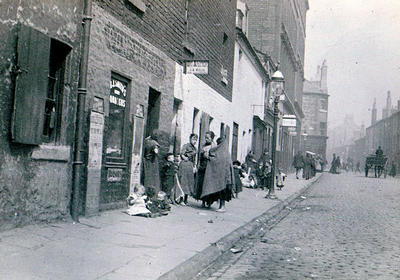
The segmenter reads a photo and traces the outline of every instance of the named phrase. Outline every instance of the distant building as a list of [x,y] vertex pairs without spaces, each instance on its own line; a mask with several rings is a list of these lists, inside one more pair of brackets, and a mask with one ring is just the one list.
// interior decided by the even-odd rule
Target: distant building
[[248,7],[244,2],[238,0],[237,7],[236,34],[235,51],[233,84],[232,103],[232,112],[242,112],[239,114],[232,114],[233,125],[232,144],[231,152],[232,160],[239,160],[243,162],[249,151],[253,151],[256,159],[259,159],[265,149],[269,150],[271,143],[272,125],[264,121],[265,104],[268,102],[268,83],[270,79],[268,69],[263,65],[254,49],[250,44],[247,37]]
[[302,110],[302,98],[304,74],[304,62],[306,14],[309,7],[307,0],[297,0],[293,1],[285,0],[244,0],[249,7],[248,30],[248,38],[252,45],[257,51],[261,57],[267,57],[273,66],[280,64],[279,68],[285,78],[285,91],[286,99],[280,103],[280,118],[283,115],[295,115],[297,120],[297,126],[293,131],[289,131],[288,127],[279,126],[277,149],[278,166],[286,170],[291,166],[293,155],[299,147],[300,137],[301,121],[304,116]]
[[394,111],[392,107],[391,91],[387,91],[386,106],[382,111],[382,119],[389,117]]
[[315,80],[305,80],[303,90],[303,101],[302,108],[305,115],[302,127],[302,145],[303,150],[313,152],[319,154],[325,158],[326,158],[327,139],[328,99],[329,98],[327,84],[327,68],[326,61],[324,61],[321,67],[318,67],[317,76]]
[[373,109],[372,107],[371,116],[371,125],[374,125],[376,123],[377,119],[377,113],[376,102],[376,98],[374,98]]

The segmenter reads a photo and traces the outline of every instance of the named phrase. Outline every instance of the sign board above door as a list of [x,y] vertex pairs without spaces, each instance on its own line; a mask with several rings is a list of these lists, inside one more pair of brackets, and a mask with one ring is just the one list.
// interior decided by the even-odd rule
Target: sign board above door
[[282,126],[287,127],[296,127],[296,116],[294,115],[283,115],[282,120]]
[[187,74],[192,74],[207,75],[208,73],[208,69],[209,61],[207,60],[189,60],[184,62],[184,73]]

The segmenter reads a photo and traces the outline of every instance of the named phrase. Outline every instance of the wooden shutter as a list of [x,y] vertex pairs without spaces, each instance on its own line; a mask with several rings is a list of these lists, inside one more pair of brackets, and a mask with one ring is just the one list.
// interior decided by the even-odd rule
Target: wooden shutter
[[204,145],[205,141],[205,134],[209,129],[210,116],[207,113],[203,112],[201,117],[200,124],[200,132],[199,139],[200,147],[199,151]]
[[40,144],[42,140],[44,114],[47,91],[49,68],[50,46],[50,38],[44,34],[30,27],[20,25],[18,36],[17,55],[17,61],[18,73],[16,81],[11,131],[13,141],[25,144]]
[[227,140],[224,140],[228,142],[228,146],[229,145],[230,139],[230,129],[229,125],[225,125],[224,134],[225,139]]

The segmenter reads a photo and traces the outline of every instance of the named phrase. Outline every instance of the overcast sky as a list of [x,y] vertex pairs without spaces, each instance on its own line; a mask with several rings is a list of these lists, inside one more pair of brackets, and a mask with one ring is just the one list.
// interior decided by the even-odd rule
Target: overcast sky
[[400,94],[400,0],[309,0],[310,8],[307,15],[305,74],[306,79],[313,79],[318,67],[325,58],[328,66],[329,116],[329,126],[333,127],[342,121],[346,114],[353,114],[356,123],[370,125],[371,115],[369,110],[372,106],[374,97],[377,97],[378,119],[382,118],[382,109],[386,103],[386,93],[389,89],[392,94],[392,105],[396,107]]

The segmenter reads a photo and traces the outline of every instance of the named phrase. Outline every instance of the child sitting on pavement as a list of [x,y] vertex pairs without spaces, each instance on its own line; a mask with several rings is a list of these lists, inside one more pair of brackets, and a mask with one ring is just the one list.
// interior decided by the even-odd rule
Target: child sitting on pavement
[[160,191],[156,194],[154,190],[154,188],[148,187],[150,188],[146,188],[146,193],[148,198],[145,200],[146,204],[146,208],[152,213],[148,216],[151,217],[157,217],[163,215],[167,215],[171,208],[171,207],[168,202],[167,196],[166,196],[165,192],[161,191]]
[[146,195],[145,194],[145,187],[138,184],[134,186],[134,192],[129,195],[127,199],[127,204],[128,208],[126,212],[127,214],[132,216],[136,215],[147,216],[151,213],[146,207],[146,200],[148,200]]

